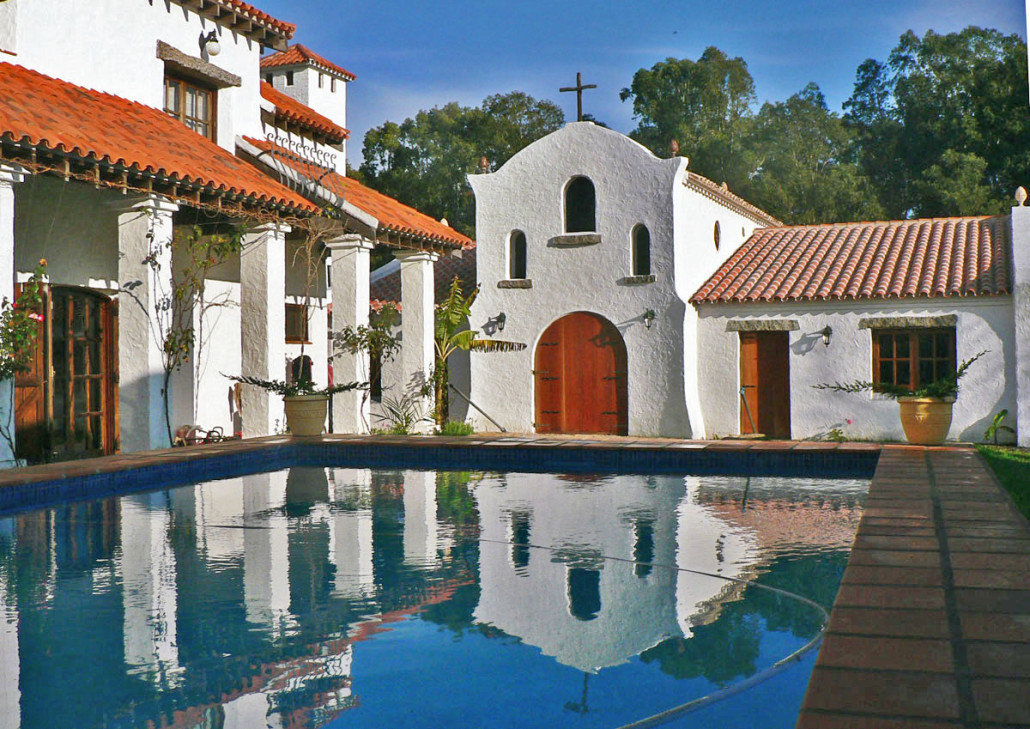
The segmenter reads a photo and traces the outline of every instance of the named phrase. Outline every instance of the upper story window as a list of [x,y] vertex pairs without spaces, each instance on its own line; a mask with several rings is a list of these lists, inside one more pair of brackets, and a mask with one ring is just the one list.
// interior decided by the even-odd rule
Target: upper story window
[[164,111],[183,122],[189,128],[210,139],[215,140],[215,108],[216,92],[176,77],[165,76],[165,94]]
[[590,232],[596,231],[596,204],[594,184],[587,177],[574,177],[567,186],[565,193],[565,233]]
[[269,73],[270,74],[266,74],[265,79],[266,83],[267,83],[274,86],[274,78],[273,74]]
[[893,330],[875,330],[873,334],[873,382],[890,384],[912,389],[918,388],[954,373],[956,366],[955,328],[914,328]]
[[716,221],[714,225],[713,235],[714,245],[716,250],[719,250],[721,242],[721,227],[719,221]]
[[523,279],[527,278],[527,243],[525,234],[521,231],[515,229],[510,235],[509,244],[508,269],[508,279]]
[[289,343],[310,343],[308,332],[308,316],[307,307],[302,304],[291,304],[287,303],[285,310],[285,340]]
[[639,224],[633,228],[632,237],[632,275],[637,276],[645,276],[651,274],[650,245],[650,236],[649,231],[644,224]]
[[287,86],[294,86],[294,71],[287,71],[285,74],[285,82]]
[[337,89],[337,79],[335,78],[331,78],[330,83],[330,89],[331,93],[335,93]]
[[325,75],[319,72],[318,77],[318,88],[323,88],[324,86],[324,81]]

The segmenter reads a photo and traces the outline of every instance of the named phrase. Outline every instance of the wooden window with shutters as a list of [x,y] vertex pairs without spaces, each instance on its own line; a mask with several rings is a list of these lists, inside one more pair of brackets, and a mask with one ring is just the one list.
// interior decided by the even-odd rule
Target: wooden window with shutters
[[286,304],[285,317],[285,340],[287,343],[310,344],[308,336],[308,325],[307,306],[298,304]]
[[894,385],[914,390],[955,372],[956,364],[955,328],[916,328],[912,329],[881,329],[873,331],[873,382]]
[[202,87],[178,77],[166,76],[164,84],[165,92],[164,111],[179,120],[192,130],[212,140],[216,140],[216,91]]

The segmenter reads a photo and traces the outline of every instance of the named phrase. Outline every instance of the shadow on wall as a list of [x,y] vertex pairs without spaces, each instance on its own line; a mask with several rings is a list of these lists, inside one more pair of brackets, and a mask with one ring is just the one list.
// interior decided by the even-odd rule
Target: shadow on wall
[[[681,342],[674,355],[674,362],[664,369],[666,395],[663,399],[662,408],[659,419],[659,433],[681,435],[686,438],[693,437],[693,425],[690,421],[686,406],[684,375],[684,359],[686,355],[685,342]],[[664,318],[676,323],[678,336],[682,341],[683,324],[686,305],[681,299],[675,297]],[[653,336],[658,333],[653,329],[648,333]]]

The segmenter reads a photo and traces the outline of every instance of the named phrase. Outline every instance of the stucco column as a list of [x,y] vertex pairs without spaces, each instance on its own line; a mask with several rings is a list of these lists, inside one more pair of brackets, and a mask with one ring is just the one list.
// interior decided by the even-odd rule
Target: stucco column
[[[289,230],[288,226],[269,224],[254,228],[245,235],[241,255],[241,362],[242,374],[267,379],[285,380],[286,368],[285,325],[285,280],[286,260],[285,235]],[[243,386],[241,407],[244,437],[256,437],[270,434],[283,427],[284,416],[281,397],[252,386]]]
[[[359,382],[369,383],[369,357],[367,351],[351,352],[344,350],[336,342],[339,332],[348,327],[369,326],[370,254],[373,248],[372,242],[358,234],[350,234],[326,242],[331,252],[333,313],[331,350],[335,383]],[[333,395],[333,423],[335,432],[348,433],[368,433],[370,426],[369,391],[365,388]]]
[[[439,255],[429,251],[397,251],[394,255],[401,263],[401,348],[397,358],[401,380],[400,391],[394,397],[409,396],[420,399],[422,415],[431,419],[432,397],[418,397],[418,391],[429,376],[434,364],[434,264]],[[416,427],[416,432],[425,432],[431,428],[429,421],[422,421]]]
[[[8,163],[0,163],[0,299],[13,300],[15,275],[14,267],[15,233],[15,184],[24,181],[26,172],[22,167]],[[13,464],[14,455],[13,448],[15,433],[14,404],[14,380],[0,381],[0,420],[3,430],[10,434],[10,444],[7,438],[0,438],[0,466]]]
[[1020,187],[1021,194],[1017,193],[1018,206],[1012,208],[1013,300],[1015,340],[1012,344],[1015,353],[1016,371],[1016,389],[1017,411],[1016,417],[1018,444],[1023,447],[1030,447],[1030,207],[1025,207],[1026,191]]
[[437,553],[437,513],[436,490],[436,471],[405,471],[403,489],[404,522],[403,531],[404,563],[424,566],[435,565]]
[[120,450],[125,452],[162,448],[169,446],[168,427],[165,415],[163,337],[167,335],[171,322],[170,303],[173,292],[171,261],[172,217],[178,206],[161,197],[151,196],[121,210],[118,216],[118,243],[119,251],[118,274],[121,290],[119,297],[119,339],[118,344],[119,376]]

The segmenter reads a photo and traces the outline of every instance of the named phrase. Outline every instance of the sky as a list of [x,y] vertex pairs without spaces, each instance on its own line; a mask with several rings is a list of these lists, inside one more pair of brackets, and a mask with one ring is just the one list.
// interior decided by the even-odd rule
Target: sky
[[400,122],[420,111],[453,101],[477,107],[487,95],[518,90],[557,102],[570,122],[576,117],[576,94],[558,92],[559,87],[574,85],[577,71],[598,89],[584,91],[584,112],[626,134],[636,126],[630,101],[619,100],[619,91],[630,85],[635,72],[670,57],[697,59],[707,46],[716,46],[732,57],[743,57],[754,79],[758,102],[783,100],[813,81],[820,86],[831,110],[838,111],[852,92],[857,66],[868,57],[884,61],[904,31],[948,33],[972,24],[1026,37],[1026,0],[908,0],[518,0],[439,0],[435,2],[403,0],[251,0],[259,9],[298,26],[294,39],[358,76],[348,87],[348,160],[358,167],[365,131],[389,121]]

